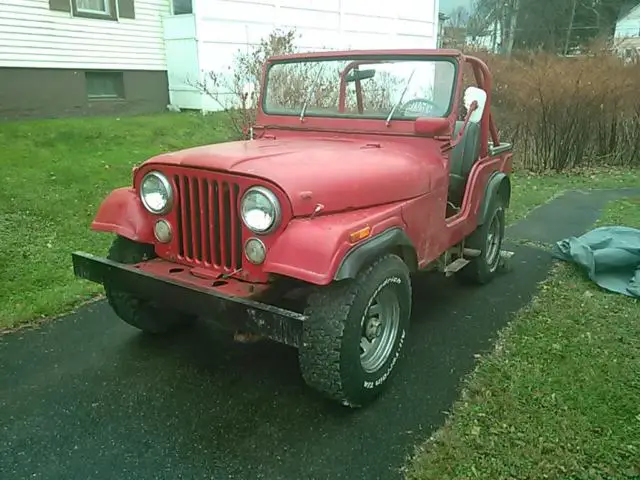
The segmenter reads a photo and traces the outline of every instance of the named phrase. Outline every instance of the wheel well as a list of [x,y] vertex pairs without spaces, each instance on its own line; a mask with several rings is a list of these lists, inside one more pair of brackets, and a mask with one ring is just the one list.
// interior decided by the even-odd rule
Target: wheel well
[[508,208],[510,204],[511,192],[511,182],[509,177],[503,172],[495,172],[490,178],[486,187],[484,197],[481,203],[478,221],[478,225],[482,225],[486,219],[490,206],[494,198],[500,198],[504,203],[505,208]]
[[410,272],[417,271],[417,256],[413,245],[403,229],[398,227],[394,227],[383,232],[362,243],[349,252],[342,261],[334,277],[334,280],[340,280],[348,278],[354,278],[360,270],[373,262],[382,255],[393,253],[400,257],[406,264]]
[[497,193],[502,199],[506,208],[509,208],[510,204],[511,194],[511,182],[509,177],[505,176],[501,182]]
[[413,273],[418,270],[418,264],[417,255],[415,251],[412,247],[404,245],[395,245],[389,249],[387,253],[390,253],[396,255],[402,259],[407,266],[410,272]]

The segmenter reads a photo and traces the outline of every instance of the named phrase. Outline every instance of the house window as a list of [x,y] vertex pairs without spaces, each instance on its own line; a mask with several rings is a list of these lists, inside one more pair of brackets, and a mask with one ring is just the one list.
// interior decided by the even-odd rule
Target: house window
[[115,0],[72,0],[73,12],[74,16],[93,18],[110,19],[117,20]]
[[108,15],[110,14],[109,3],[107,0],[76,0],[76,7],[79,12],[88,13]]
[[192,0],[172,0],[173,6],[173,11],[174,15],[188,14],[192,14],[193,12],[192,4]]
[[111,72],[89,71],[85,73],[87,97],[90,99],[124,99],[124,87],[123,72]]

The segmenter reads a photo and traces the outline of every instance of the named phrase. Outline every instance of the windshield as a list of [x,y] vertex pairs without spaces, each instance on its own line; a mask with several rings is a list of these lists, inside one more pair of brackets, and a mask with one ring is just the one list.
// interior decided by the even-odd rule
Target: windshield
[[273,63],[268,70],[263,101],[264,113],[278,115],[313,116],[360,118],[389,120],[411,120],[421,117],[446,117],[450,111],[456,77],[456,64],[453,59],[443,58],[418,59],[413,57],[388,59],[364,58],[298,59],[291,61]]

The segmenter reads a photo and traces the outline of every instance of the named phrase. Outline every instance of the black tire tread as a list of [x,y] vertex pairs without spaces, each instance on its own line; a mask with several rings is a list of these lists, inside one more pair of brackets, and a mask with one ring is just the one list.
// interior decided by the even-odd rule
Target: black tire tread
[[305,313],[308,317],[307,326],[304,330],[299,358],[302,375],[306,383],[329,399],[353,407],[361,406],[349,399],[342,382],[340,365],[341,353],[341,343],[347,319],[354,302],[361,290],[364,282],[376,268],[387,262],[396,263],[406,270],[406,283],[410,285],[409,273],[405,263],[399,256],[387,254],[378,258],[359,273],[355,279],[346,280],[323,287],[318,288],[310,295]]
[[[126,292],[123,292],[105,283],[105,290],[108,303],[117,315],[125,322],[147,333],[158,334],[166,333],[173,330],[182,325],[189,323],[190,317],[175,311],[157,307],[147,301],[138,298]],[[127,264],[133,264],[155,258],[155,252],[152,245],[134,242],[124,237],[119,236],[114,239],[107,256],[110,260]]]
[[[488,283],[494,278],[495,273],[488,273],[486,269],[484,252],[486,244],[487,231],[490,226],[490,222],[485,222],[475,230],[465,241],[465,246],[469,248],[481,250],[484,253],[479,257],[471,259],[470,263],[456,274],[456,279],[462,283],[469,284],[483,285]],[[498,209],[502,209],[504,215],[505,207],[505,202],[501,195],[496,195],[491,202],[489,212],[489,218],[492,218],[495,213]],[[504,229],[505,223],[503,218],[502,228]],[[502,241],[504,241],[504,230],[503,235]]]

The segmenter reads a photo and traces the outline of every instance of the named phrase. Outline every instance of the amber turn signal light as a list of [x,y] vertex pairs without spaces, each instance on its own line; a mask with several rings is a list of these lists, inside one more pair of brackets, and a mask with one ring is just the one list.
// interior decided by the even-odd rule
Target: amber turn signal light
[[351,243],[356,243],[370,236],[371,230],[372,229],[368,226],[354,232],[350,233],[349,239]]

